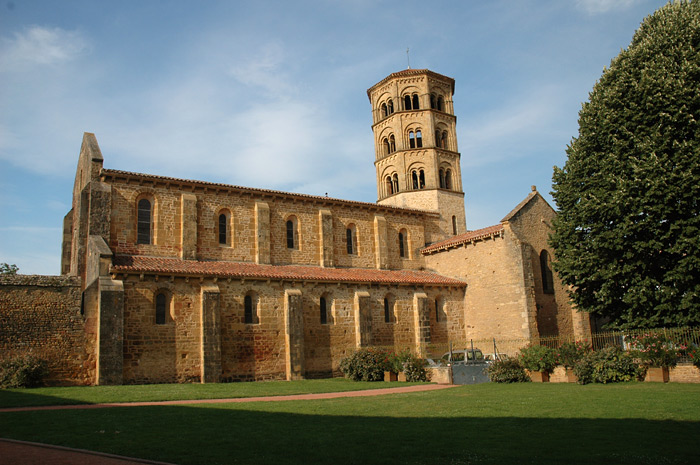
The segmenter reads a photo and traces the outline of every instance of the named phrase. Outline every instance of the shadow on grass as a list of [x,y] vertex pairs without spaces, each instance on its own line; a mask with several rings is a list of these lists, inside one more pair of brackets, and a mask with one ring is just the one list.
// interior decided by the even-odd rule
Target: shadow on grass
[[25,407],[31,407],[49,405],[75,405],[88,403],[78,400],[58,397],[54,395],[44,395],[33,389],[26,388],[22,389],[10,390],[0,389],[0,408]]
[[196,407],[170,406],[96,410],[5,413],[0,416],[0,437],[48,443],[182,464],[307,464],[322,463],[345,464],[436,464],[507,463],[530,464],[550,463],[583,464],[593,463],[668,464],[700,464],[700,452],[695,441],[700,435],[700,421],[659,421],[632,419],[588,419],[496,417],[439,417],[405,418],[381,416],[325,415],[326,408],[336,408],[331,404],[319,402],[305,408],[305,414],[285,412],[286,407],[282,405]]

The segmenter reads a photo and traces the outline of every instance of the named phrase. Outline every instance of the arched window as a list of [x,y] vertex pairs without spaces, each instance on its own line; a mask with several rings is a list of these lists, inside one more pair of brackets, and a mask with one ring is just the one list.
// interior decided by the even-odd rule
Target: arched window
[[298,222],[296,217],[291,216],[286,222],[286,241],[288,249],[299,249],[298,228]]
[[354,224],[352,224],[347,227],[346,232],[346,249],[348,254],[353,255],[357,255],[357,243],[356,228]]
[[453,235],[457,235],[457,229],[456,216],[452,216],[452,223]]
[[431,94],[430,97],[430,107],[431,109],[435,109],[437,105],[437,101],[436,96],[435,94]]
[[328,320],[327,305],[325,297],[321,297],[319,302],[320,308],[320,323],[323,324],[327,324]]
[[387,195],[391,195],[395,193],[393,189],[393,185],[392,183],[391,176],[387,176],[386,179],[386,189]]
[[413,94],[412,101],[412,108],[413,110],[417,110],[420,108],[419,105],[419,99],[417,94]]
[[167,297],[163,292],[156,294],[155,305],[155,323],[158,325],[162,325],[166,323],[167,305]]
[[419,187],[420,189],[424,189],[425,187],[425,177],[424,170],[420,169],[422,170],[419,170]]
[[399,254],[401,258],[407,258],[408,247],[407,244],[407,232],[404,228],[399,232],[398,236]]
[[228,231],[227,222],[228,224],[227,218],[227,214],[221,213],[218,219],[218,234],[219,244],[223,245],[227,244],[228,240],[228,236],[227,231]]
[[404,104],[405,110],[411,110],[411,97],[410,95],[406,95],[404,98]]
[[389,137],[389,153],[392,153],[396,151],[395,138],[393,134],[392,133]]
[[546,294],[553,294],[554,292],[553,274],[552,272],[551,265],[548,252],[546,250],[542,250],[540,254],[540,265],[542,278],[542,282],[543,292]]
[[393,101],[394,100],[390,99],[388,101],[388,113],[389,115],[393,114],[394,110],[394,106]]
[[435,322],[439,322],[443,319],[441,318],[442,308],[440,298],[436,298],[435,301]]
[[452,189],[452,174],[450,169],[447,169],[445,172],[445,189]]
[[389,140],[386,137],[383,141],[384,149],[384,154],[387,155],[391,153]]
[[399,192],[399,188],[398,175],[395,173],[393,176],[393,189],[394,193],[398,193]]
[[445,111],[445,107],[444,98],[441,96],[439,96],[437,100],[437,110],[441,111]]
[[245,295],[244,300],[244,324],[254,324],[258,323],[258,300],[257,295],[251,292]]
[[448,148],[447,133],[447,131],[443,131],[441,135],[440,142],[440,144],[439,144],[441,148],[446,149]]
[[416,141],[415,134],[413,131],[409,131],[409,148],[416,148]]
[[416,190],[419,188],[417,171],[413,170],[411,176],[412,174],[412,187],[415,191]]
[[393,297],[389,296],[386,296],[383,301],[384,307],[384,319],[385,323],[391,323],[395,321],[392,309],[393,305]]
[[443,168],[439,169],[439,187],[441,188],[445,188],[445,172]]
[[152,206],[150,200],[143,198],[138,201],[137,208],[137,244],[151,244],[152,228]]
[[421,130],[417,130],[416,133],[416,146],[417,148],[421,148],[422,146],[422,135]]
[[383,117],[387,117],[388,115],[388,111],[386,103],[382,103],[381,106],[381,116]]

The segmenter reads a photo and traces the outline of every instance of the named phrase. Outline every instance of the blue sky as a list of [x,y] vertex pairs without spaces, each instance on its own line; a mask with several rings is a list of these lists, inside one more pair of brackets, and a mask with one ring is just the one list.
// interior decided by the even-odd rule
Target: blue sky
[[566,144],[578,133],[577,114],[604,67],[628,44],[642,20],[666,2],[658,0],[376,1],[365,0],[267,1],[57,1],[1,0],[0,11],[0,262],[14,263],[26,274],[59,274],[63,216],[69,211],[76,164],[83,132],[95,132],[108,168],[373,202],[376,198],[371,111],[365,90],[389,74],[407,68],[406,48],[410,48],[411,68],[427,68],[457,80],[454,100],[469,230],[496,224],[536,185],[550,202],[552,167],[564,165]]

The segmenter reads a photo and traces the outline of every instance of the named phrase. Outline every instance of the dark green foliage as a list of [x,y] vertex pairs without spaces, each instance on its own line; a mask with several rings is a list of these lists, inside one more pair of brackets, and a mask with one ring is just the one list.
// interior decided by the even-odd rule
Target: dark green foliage
[[18,271],[19,270],[17,266],[13,264],[1,263],[0,264],[0,275],[16,275]]
[[512,358],[514,359],[498,360],[488,366],[487,371],[490,381],[498,383],[530,382],[531,381],[530,377],[526,374],[522,365],[518,359]]
[[639,368],[630,354],[616,347],[607,347],[598,351],[588,353],[575,365],[573,370],[578,379],[578,383],[582,384],[597,383],[607,383],[629,381],[635,380],[639,374]]
[[362,349],[358,350],[349,356],[341,360],[339,368],[346,378],[358,381],[383,381],[384,377],[384,372],[389,370],[388,353],[382,350],[368,348],[370,349]]
[[408,357],[404,364],[404,372],[406,377],[406,381],[411,382],[423,382],[428,381],[428,375],[426,370],[427,362],[423,359],[415,357],[411,353]]
[[587,343],[580,341],[576,342],[568,342],[561,345],[557,351],[557,363],[569,368],[573,368],[578,361],[591,351],[591,346]]
[[48,365],[45,360],[29,355],[24,356],[19,356],[9,359],[0,362],[0,387],[7,388],[37,387],[42,385],[44,380],[49,375]]
[[700,347],[696,346],[692,345],[694,346],[691,346],[687,349],[686,354],[695,367],[700,368]]
[[538,345],[530,345],[520,350],[520,361],[523,367],[528,370],[551,373],[557,364],[557,355],[555,351],[549,347]]
[[552,193],[560,212],[555,221],[551,244],[556,250],[555,268],[564,283],[574,287],[571,296],[579,310],[610,319],[609,327],[625,328],[699,325],[700,318],[700,1],[671,2],[644,20],[627,50],[623,50],[604,71],[579,114],[579,134],[567,148],[568,160],[562,169],[554,168]]

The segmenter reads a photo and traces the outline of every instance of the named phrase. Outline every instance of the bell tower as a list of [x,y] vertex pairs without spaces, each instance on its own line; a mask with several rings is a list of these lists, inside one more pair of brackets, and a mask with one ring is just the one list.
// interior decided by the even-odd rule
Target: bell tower
[[378,204],[432,211],[440,214],[439,231],[430,232],[430,242],[466,232],[466,224],[460,162],[456,134],[456,118],[453,107],[454,79],[439,74],[426,69],[408,69],[392,74],[370,88],[367,92],[372,108],[378,200]]

